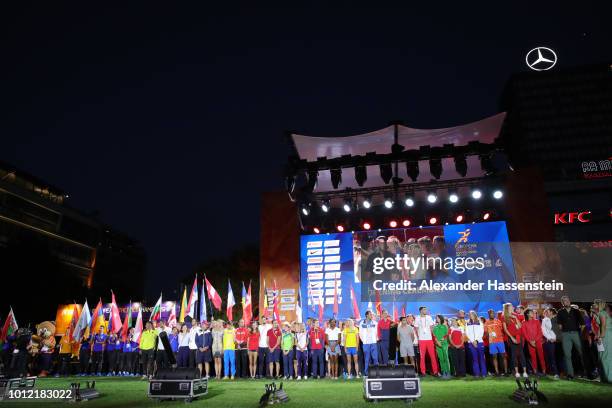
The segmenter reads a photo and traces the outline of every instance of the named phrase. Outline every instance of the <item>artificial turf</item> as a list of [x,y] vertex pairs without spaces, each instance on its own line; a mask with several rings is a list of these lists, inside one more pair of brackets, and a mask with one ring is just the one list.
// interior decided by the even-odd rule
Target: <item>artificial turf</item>
[[[520,407],[521,405],[509,399],[516,386],[514,380],[509,378],[463,379],[443,380],[428,377],[422,380],[422,397],[412,405],[416,408],[441,407],[464,408],[489,408]],[[284,407],[306,407],[310,408],[335,407],[381,406],[382,408],[405,407],[405,401],[383,401],[376,404],[369,404],[363,400],[363,383],[359,380],[329,380],[290,381],[284,382],[284,387],[291,400]],[[99,398],[77,404],[86,407],[109,407],[126,408],[155,407],[159,408],[185,406],[183,401],[167,401],[161,402],[150,400],[147,396],[147,381],[130,378],[91,378],[96,380],[96,387],[101,394]],[[549,399],[548,407],[612,407],[612,385],[577,380],[572,381],[545,379],[540,379],[540,389]],[[264,385],[271,381],[259,380],[238,380],[232,381],[214,380],[209,383],[209,394],[186,406],[201,407],[257,407],[260,396],[264,393]],[[79,377],[58,379],[52,378],[38,379],[36,389],[68,388],[71,382],[79,382],[84,386],[89,379]],[[22,402],[0,402],[0,405],[31,406],[42,408],[64,407],[69,405],[65,402]]]

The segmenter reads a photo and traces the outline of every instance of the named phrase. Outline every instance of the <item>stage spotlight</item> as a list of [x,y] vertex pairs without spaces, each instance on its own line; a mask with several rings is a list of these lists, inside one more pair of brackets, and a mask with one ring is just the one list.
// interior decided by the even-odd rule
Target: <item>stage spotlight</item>
[[321,204],[321,210],[326,213],[331,209],[331,205],[330,200],[323,200]]
[[435,217],[430,217],[429,220],[428,219],[430,225],[435,225],[438,221],[438,219],[434,216]]
[[307,203],[302,203],[301,206],[301,211],[304,216],[308,216],[310,213],[310,205]]
[[397,226],[397,221],[393,220],[392,219],[389,223],[389,226],[392,228],[396,228]]
[[345,230],[343,225],[337,225],[336,229],[337,229],[338,232],[344,232],[344,230]]
[[320,229],[318,227],[314,227],[313,230],[313,231],[315,234],[319,234],[320,233]]
[[492,161],[491,154],[485,154],[480,156],[481,167],[482,169],[485,173],[485,175],[490,175],[495,173],[495,168]]
[[367,222],[364,222],[363,225],[362,224],[364,230],[370,230],[371,228],[371,224]]
[[482,191],[478,189],[473,189],[471,193],[472,198],[476,200],[480,199],[482,196]]
[[390,209],[393,207],[393,201],[390,197],[386,197],[384,203],[385,208]]
[[459,198],[458,199],[458,195],[454,192],[451,192],[449,195],[449,201],[452,203],[457,203]]
[[369,197],[365,197],[362,204],[363,208],[368,209],[370,209],[372,204],[371,198]]
[[356,166],[355,169],[355,179],[357,183],[360,187],[362,187],[367,179],[367,174],[366,167],[364,166]]
[[331,182],[334,189],[337,189],[340,184],[341,184],[342,180],[342,172],[341,168],[335,168],[330,170],[331,178]]
[[435,192],[429,192],[427,196],[427,201],[431,204],[432,204],[436,203],[437,199],[437,194],[436,196]]
[[487,220],[491,217],[491,214],[489,212],[485,212],[482,217],[482,219],[486,221]]
[[390,181],[393,176],[392,168],[391,163],[380,164],[380,173],[381,177],[385,184],[389,184]]
[[405,205],[408,207],[413,207],[414,205],[414,198],[413,200],[412,195],[407,195],[405,198]]
[[317,170],[310,170],[308,171],[308,175],[307,188],[308,192],[312,192],[315,190],[317,183],[318,178],[318,174]]
[[405,227],[409,227],[411,223],[410,220],[406,219],[404,221],[403,219],[402,225]]
[[502,198],[503,196],[503,192],[500,190],[498,189],[493,192],[493,198],[498,200]]
[[442,166],[441,159],[439,158],[431,158],[429,161],[430,171],[431,175],[436,179],[440,179],[442,172]]
[[460,223],[462,223],[464,220],[464,216],[461,214],[457,214],[455,218],[455,222]]
[[466,156],[463,154],[459,154],[454,157],[455,168],[457,172],[461,177],[465,177],[467,173],[467,165]]
[[418,161],[407,161],[406,163],[407,169],[407,173],[410,178],[414,183],[417,179],[419,174],[419,170]]
[[348,199],[345,199],[343,206],[344,211],[348,213],[349,212],[352,210],[352,201],[350,198],[346,198]]

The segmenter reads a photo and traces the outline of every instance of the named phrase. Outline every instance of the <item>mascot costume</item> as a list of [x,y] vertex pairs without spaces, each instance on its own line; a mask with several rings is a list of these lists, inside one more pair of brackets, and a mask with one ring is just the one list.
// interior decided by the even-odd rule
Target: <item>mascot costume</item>
[[36,325],[36,333],[32,337],[32,344],[31,351],[33,358],[37,360],[40,371],[39,377],[44,377],[48,375],[52,365],[53,354],[55,350],[56,342],[54,335],[56,327],[54,322],[46,321]]

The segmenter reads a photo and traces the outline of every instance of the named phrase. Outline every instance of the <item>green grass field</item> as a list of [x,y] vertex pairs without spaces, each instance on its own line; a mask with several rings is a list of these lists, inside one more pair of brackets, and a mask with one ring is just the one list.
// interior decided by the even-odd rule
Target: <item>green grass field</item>
[[[466,379],[442,380],[434,378],[427,378],[422,381],[422,398],[412,405],[417,408],[437,407],[470,408],[486,407],[491,408],[516,407],[521,406],[508,398],[516,386],[514,381],[508,378],[500,379],[489,378],[482,380]],[[362,396],[362,382],[358,380],[309,380],[285,382],[285,388],[291,400],[285,407],[305,407],[309,408],[375,406],[365,402]],[[102,395],[97,399],[80,404],[90,408],[100,407],[136,408],[141,407],[169,407],[186,406],[183,401],[169,401],[159,402],[148,399],[146,395],[147,381],[128,378],[102,378],[97,380],[97,387]],[[599,383],[542,379],[540,383],[540,388],[550,400],[548,406],[577,406],[612,407],[612,386]],[[187,406],[216,407],[257,407],[259,399],[264,391],[265,380],[247,380],[225,381],[214,380],[210,382],[208,395],[193,402]],[[39,379],[36,387],[40,389],[64,388],[69,386],[70,382],[79,381],[84,385],[86,379],[80,378],[62,379]],[[34,404],[23,401],[0,403],[0,405],[35,406],[42,408],[65,407],[66,403],[46,401]],[[407,406],[403,401],[386,401],[375,404],[384,408]]]

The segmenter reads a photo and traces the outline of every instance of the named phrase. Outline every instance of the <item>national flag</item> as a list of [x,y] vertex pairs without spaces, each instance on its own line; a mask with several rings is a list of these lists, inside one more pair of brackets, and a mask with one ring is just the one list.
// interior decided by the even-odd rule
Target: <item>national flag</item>
[[140,338],[143,331],[142,307],[139,307],[139,309],[136,321],[133,339],[134,342],[139,343]]
[[72,336],[73,341],[80,342],[85,332],[90,325],[92,318],[91,314],[89,309],[87,299],[84,304],[80,314]]
[[101,299],[99,299],[99,301],[94,310],[91,317],[91,322],[90,333],[97,333],[98,331],[99,326],[104,325],[103,305]]
[[373,312],[373,306],[371,301],[369,301],[367,306],[367,310]]
[[176,305],[176,303],[174,302],[172,302],[172,306],[171,307],[170,312],[167,323],[169,327],[173,327],[177,325]]
[[321,296],[319,298],[318,308],[319,306],[319,322],[321,326],[323,323],[324,313],[325,303],[324,298],[325,297]]
[[1,331],[0,334],[0,343],[4,343],[7,339],[9,335],[10,336],[18,330],[18,326],[12,307],[10,307],[9,313],[7,316]]
[[193,318],[194,320],[196,317],[196,307],[198,299],[197,280],[197,275],[196,275],[189,298],[188,307],[187,311],[185,315],[185,316],[189,316]]
[[180,323],[184,323],[187,309],[187,297],[186,286],[185,286],[182,298],[180,311],[179,320]]
[[205,282],[207,289],[208,296],[213,305],[217,310],[221,311],[222,300],[219,294],[207,279],[205,275]]
[[265,280],[264,278],[263,285],[263,304],[264,308],[263,311],[263,317],[266,318],[269,316],[268,302],[267,289],[265,284]]
[[280,308],[279,304],[280,300],[280,293],[277,287],[276,280],[274,280],[273,297],[273,319],[279,322],[280,322],[280,312],[279,308]]
[[121,330],[122,324],[119,309],[117,305],[114,293],[111,290],[111,310],[109,318],[109,329],[109,333],[117,333]]
[[242,283],[242,297],[243,319],[246,326],[250,326],[252,319],[252,310],[251,289],[251,283],[249,283],[249,288],[247,292],[243,282]]
[[296,320],[298,323],[302,323],[303,322],[302,309],[301,298],[300,291],[298,291],[296,304],[295,309],[296,316]]
[[338,315],[339,309],[338,299],[338,295],[337,284],[338,286],[337,278],[334,278],[334,286],[333,305],[333,314],[334,318]]
[[379,290],[375,290],[375,303],[376,313],[378,316],[382,316],[382,309],[381,298]]
[[122,342],[126,342],[128,338],[129,330],[132,324],[132,303],[130,299],[130,303],[126,314],[124,320],[122,328],[121,336]]
[[73,334],[75,330],[78,320],[79,315],[78,310],[76,303],[73,304],[73,309],[71,319],[69,325],[67,329],[67,335],[68,333],[70,339],[72,340],[73,338]]
[[353,317],[357,320],[361,320],[361,318],[358,304],[354,290],[353,286],[351,284],[350,291],[350,295],[352,304],[353,312]]
[[160,321],[161,319],[162,296],[162,294],[161,293],[160,296],[153,308],[151,314],[150,320],[153,321]]
[[399,320],[398,317],[398,312],[397,308],[395,304],[395,302],[393,302],[393,307],[392,305],[393,311],[393,322],[397,322]]
[[207,321],[208,317],[207,310],[206,294],[205,289],[205,285],[202,285],[200,297],[200,311],[199,309],[200,315],[200,320],[203,321]]
[[229,322],[233,321],[233,308],[236,304],[232,289],[230,280],[228,278],[228,291],[226,309],[226,314]]
[[406,304],[402,305],[401,315],[402,317],[406,317],[406,314],[405,305]]

